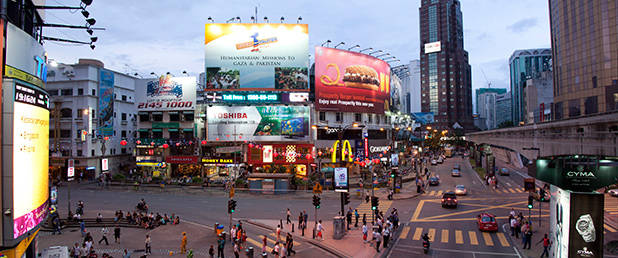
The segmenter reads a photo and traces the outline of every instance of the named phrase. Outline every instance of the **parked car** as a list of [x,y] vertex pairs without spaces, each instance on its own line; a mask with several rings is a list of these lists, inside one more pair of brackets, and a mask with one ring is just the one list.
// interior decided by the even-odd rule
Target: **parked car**
[[610,194],[610,196],[617,197],[618,197],[618,188],[616,189],[612,189],[607,192]]
[[477,221],[478,227],[480,231],[498,231],[498,225],[495,218],[495,215],[488,213],[482,213],[477,216]]
[[509,170],[506,168],[501,168],[499,171],[499,175],[504,175],[509,176],[510,174]]
[[455,193],[455,192],[450,191],[443,194],[441,202],[443,208],[451,207],[456,208],[457,206],[457,197]]
[[455,188],[455,194],[458,195],[467,195],[467,190],[464,185],[457,185]]
[[461,175],[461,173],[459,169],[454,169],[456,168],[452,169],[451,175],[454,177],[460,177]]
[[430,177],[429,180],[429,185],[432,186],[436,186],[440,184],[440,180],[439,178],[434,176],[435,177]]
[[431,161],[431,165],[437,165],[437,160],[433,159]]

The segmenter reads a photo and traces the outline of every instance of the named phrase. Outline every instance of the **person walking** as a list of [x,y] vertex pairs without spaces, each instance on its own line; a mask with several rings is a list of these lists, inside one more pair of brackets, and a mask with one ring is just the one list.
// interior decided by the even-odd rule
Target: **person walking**
[[80,220],[80,229],[82,237],[85,237],[86,233],[85,222],[82,220]]
[[264,235],[262,239],[262,254],[267,254],[266,250],[267,248],[267,237]]
[[100,245],[102,241],[105,241],[106,245],[109,245],[107,237],[107,235],[109,231],[107,227],[104,227],[101,229],[102,237],[98,242]]
[[187,239],[186,232],[182,232],[182,236],[181,243],[180,252],[181,254],[185,254],[186,252]]
[[385,227],[382,234],[383,236],[383,247],[386,248],[387,248],[389,242],[390,236],[390,232],[388,227]]
[[293,253],[296,254],[296,253],[293,249],[294,243],[293,236],[288,232],[286,236],[287,255],[288,256],[289,256]]
[[367,243],[367,235],[368,231],[367,226],[366,224],[363,224],[362,228],[363,238],[363,242],[366,243]]
[[355,222],[355,227],[358,227],[358,223],[359,217],[360,216],[357,209],[354,210]]
[[233,253],[234,251],[235,258],[239,258],[239,246],[237,242],[235,242],[233,246]]
[[115,243],[119,243],[120,239],[120,228],[117,224],[116,227],[114,229],[114,235]]
[[222,233],[219,237],[218,241],[217,256],[221,258],[224,258],[224,254],[225,240],[225,235],[223,234]]
[[304,221],[303,217],[303,213],[301,211],[300,214],[298,218],[298,228],[299,230],[302,229],[303,219]]
[[307,224],[308,226],[308,213],[305,211],[303,211],[304,217],[304,222],[305,228]]
[[512,237],[513,235],[514,237],[516,229],[515,231],[516,220],[513,215],[509,215],[509,219],[511,235]]
[[374,236],[376,242],[375,243],[376,250],[379,254],[380,251],[380,248],[382,237],[381,237],[379,232],[376,230],[374,230],[373,234],[373,238]]
[[146,235],[145,244],[145,253],[147,254],[151,254],[151,238],[149,234]]
[[291,212],[289,208],[287,208],[286,217],[286,224],[291,224]]
[[526,234],[527,230],[529,227],[528,223],[526,222],[525,221],[522,227],[521,226],[522,238],[522,244],[525,244],[526,242],[526,236],[527,238]]
[[542,257],[541,258],[545,256],[549,257],[549,249],[551,245],[551,240],[549,239],[547,234],[544,234],[544,236],[542,240],[538,242],[541,243],[541,242],[543,243],[543,247],[544,249],[540,257]]
[[352,212],[350,207],[346,214],[347,226],[347,230],[350,230],[350,226],[352,222]]
[[324,229],[322,225],[322,221],[320,219],[319,221],[316,228],[317,228],[317,237],[318,237],[322,240],[324,240],[323,235],[323,233]]
[[526,249],[526,245],[527,246],[529,250],[531,248],[531,244],[532,232],[529,225],[524,233],[526,240],[524,244],[523,249]]
[[362,224],[365,225],[367,224],[366,215],[366,213],[363,214]]
[[277,225],[276,232],[275,231],[276,235],[276,239],[278,243],[279,242],[281,238],[280,239],[281,229],[280,225]]
[[208,252],[210,257],[210,258],[214,258],[215,253],[214,252],[214,246],[212,245],[211,244]]
[[80,258],[80,250],[79,243],[76,242],[74,245],[74,246],[70,251],[70,257],[73,258]]
[[278,240],[274,245],[272,253],[274,254],[274,257],[279,258],[280,256],[280,248]]

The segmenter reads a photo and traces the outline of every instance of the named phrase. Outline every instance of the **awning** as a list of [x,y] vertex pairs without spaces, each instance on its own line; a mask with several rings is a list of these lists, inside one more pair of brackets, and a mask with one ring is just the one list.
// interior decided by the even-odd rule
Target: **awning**
[[177,115],[180,113],[176,111],[171,111],[167,113],[170,115]]
[[193,132],[193,129],[191,128],[185,128],[184,127],[183,132]]
[[156,129],[152,129],[153,132],[162,132],[162,129],[158,129],[154,128]]
[[183,111],[183,114],[188,115],[186,114],[191,114],[191,115],[195,113],[192,111]]
[[139,115],[148,115],[148,112],[143,111],[139,111],[138,114]]
[[164,113],[162,112],[152,112],[153,115],[161,115]]
[[178,132],[178,129],[176,128],[169,128],[168,131],[171,132]]
[[150,130],[148,129],[138,129],[138,132],[147,132]]

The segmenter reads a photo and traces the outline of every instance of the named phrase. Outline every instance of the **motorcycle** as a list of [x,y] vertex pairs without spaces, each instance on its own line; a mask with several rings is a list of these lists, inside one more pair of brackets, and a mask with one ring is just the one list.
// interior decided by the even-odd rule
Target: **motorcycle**
[[429,250],[430,246],[430,243],[429,238],[426,232],[425,235],[423,237],[423,250],[425,254],[427,254]]

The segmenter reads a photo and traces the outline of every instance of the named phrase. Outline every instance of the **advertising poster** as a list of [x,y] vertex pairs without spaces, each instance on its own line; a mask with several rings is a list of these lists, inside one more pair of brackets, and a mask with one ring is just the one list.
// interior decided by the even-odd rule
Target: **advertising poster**
[[114,131],[113,126],[114,116],[113,118],[114,108],[114,74],[112,71],[101,69],[99,77],[99,93],[98,108],[99,112],[98,116],[99,120],[98,128],[99,132],[99,135],[106,136],[112,136]]
[[433,112],[414,112],[416,113],[412,113],[412,117],[416,122],[421,124],[423,125],[432,124],[434,121],[434,116]]
[[321,47],[316,47],[315,60],[315,82],[316,92],[315,101],[316,109],[320,111],[357,112],[383,114],[385,110],[389,110],[390,99],[390,67],[386,62],[371,56],[355,52],[337,49]]
[[209,141],[279,141],[286,140],[291,141],[304,139],[308,137],[309,127],[309,107],[305,106],[214,106],[207,108],[207,135]]
[[167,111],[172,110],[176,111],[181,110],[194,110],[196,103],[196,90],[197,84],[196,77],[173,77],[169,75],[163,75],[155,80],[142,80],[136,87],[136,99],[138,111]]
[[308,24],[242,24],[237,23],[225,24],[205,24],[205,54],[206,84],[205,91],[238,90],[260,91],[265,90],[300,91],[308,91]]
[[571,199],[570,198],[570,192],[559,188],[551,184],[550,189],[551,196],[550,199],[550,224],[552,235],[548,237],[553,241],[553,246],[552,250],[556,258],[568,258],[569,232],[569,215]]
[[335,192],[348,192],[349,188],[349,184],[348,171],[346,167],[335,167],[334,170]]
[[569,222],[569,246],[568,257],[603,257],[603,249],[604,213],[603,209],[604,205],[604,195],[597,193],[591,193],[571,192],[571,200]]
[[390,98],[391,101],[390,110],[394,112],[401,111],[403,110],[403,98],[402,83],[401,79],[395,74],[392,74],[390,85],[391,85]]
[[13,237],[17,238],[37,226],[47,216],[49,195],[48,180],[49,138],[49,101],[47,93],[37,89],[16,84],[15,91],[13,125],[13,208],[12,212],[13,220]]

